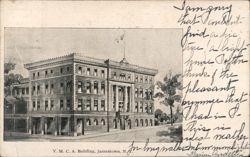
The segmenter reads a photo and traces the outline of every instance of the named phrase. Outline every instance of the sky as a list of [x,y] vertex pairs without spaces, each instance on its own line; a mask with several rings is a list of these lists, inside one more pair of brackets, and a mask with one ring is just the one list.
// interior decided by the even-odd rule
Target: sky
[[[26,78],[28,75],[28,71],[24,68],[23,64],[50,58],[61,56],[72,53],[83,53],[83,55],[102,59],[110,59],[118,61],[122,60],[125,48],[125,56],[127,61],[132,64],[158,69],[159,73],[155,76],[155,81],[162,81],[164,76],[171,70],[174,74],[182,73],[182,51],[180,42],[182,34],[182,29],[101,29],[79,28],[5,28],[5,35],[4,33],[5,45],[4,49],[5,51],[5,63],[10,61],[16,63],[16,69],[12,72],[21,74]],[[156,104],[156,108],[166,109],[163,105]],[[124,39],[118,43],[117,41],[124,33]]]

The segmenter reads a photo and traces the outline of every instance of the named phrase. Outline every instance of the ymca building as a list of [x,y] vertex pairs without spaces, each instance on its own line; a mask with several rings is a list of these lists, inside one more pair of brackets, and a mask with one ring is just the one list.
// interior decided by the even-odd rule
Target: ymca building
[[154,126],[154,103],[153,99],[154,91],[154,78],[158,70],[130,64],[123,58],[120,62],[114,61],[109,59],[105,60],[87,57],[77,53],[73,53],[68,55],[35,62],[23,65],[29,72],[29,78],[22,82],[14,88],[13,95],[17,97],[25,96],[25,100],[27,100],[27,112],[26,116],[27,132],[30,134],[39,134],[43,135],[48,134],[57,136],[61,135],[76,136],[92,132],[106,132],[115,129],[125,130],[140,127]]

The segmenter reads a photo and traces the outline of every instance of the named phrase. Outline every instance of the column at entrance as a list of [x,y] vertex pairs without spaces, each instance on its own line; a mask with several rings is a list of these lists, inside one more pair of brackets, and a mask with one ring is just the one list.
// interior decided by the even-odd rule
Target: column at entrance
[[45,117],[44,120],[44,132],[46,136],[48,128],[46,127],[48,127],[47,122],[47,117]]
[[115,88],[115,99],[116,97],[115,102],[115,111],[118,111],[119,110],[119,106],[118,101],[119,100],[118,97],[118,90],[119,86],[116,85]]
[[127,112],[127,108],[128,98],[127,88],[129,87],[125,86],[124,89],[124,104],[123,109],[124,107],[124,112]]

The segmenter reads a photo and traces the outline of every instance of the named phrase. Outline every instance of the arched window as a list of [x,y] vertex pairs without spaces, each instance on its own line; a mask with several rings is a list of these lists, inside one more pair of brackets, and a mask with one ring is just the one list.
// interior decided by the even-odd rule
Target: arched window
[[138,127],[139,125],[138,119],[136,119],[135,122],[135,126]]
[[145,119],[145,126],[148,126],[148,119]]
[[94,121],[94,125],[98,125],[98,120],[96,118]]
[[91,126],[91,120],[89,119],[86,120],[86,125],[89,126]]
[[102,126],[103,125],[105,125],[105,120],[103,118],[101,121]]
[[140,125],[143,126],[143,119],[140,120]]

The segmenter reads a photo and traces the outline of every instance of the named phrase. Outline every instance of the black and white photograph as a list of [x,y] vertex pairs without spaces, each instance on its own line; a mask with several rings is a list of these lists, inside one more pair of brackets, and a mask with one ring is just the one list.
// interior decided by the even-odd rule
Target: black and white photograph
[[4,141],[71,141],[94,142],[145,142],[145,138],[152,142],[162,142],[166,143],[182,141],[182,108],[181,104],[182,94],[182,51],[180,40],[182,33],[182,29],[163,29],[89,28],[5,28],[4,34],[5,38],[4,48],[5,52],[4,61]]

